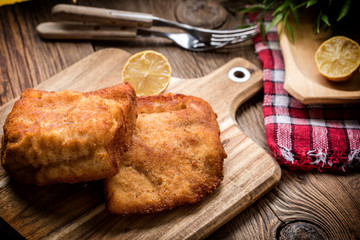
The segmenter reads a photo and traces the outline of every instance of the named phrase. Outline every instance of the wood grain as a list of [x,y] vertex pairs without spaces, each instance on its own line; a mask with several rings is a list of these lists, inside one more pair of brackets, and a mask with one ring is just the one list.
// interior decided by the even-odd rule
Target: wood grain
[[[160,52],[167,56],[172,66],[173,76],[181,78],[197,78],[209,73],[236,57],[242,57],[260,67],[252,40],[216,51],[201,53],[193,53],[179,49],[167,40],[154,38],[129,41],[41,41],[35,33],[35,26],[41,22],[54,21],[50,16],[51,7],[59,3],[71,3],[71,0],[35,0],[0,8],[0,84],[0,106],[21,94],[23,83],[17,85],[17,81],[25,81],[30,72],[36,72],[33,78],[37,83],[41,83],[63,69],[93,52],[110,47],[121,48],[132,54],[147,49],[152,49]],[[360,239],[360,172],[340,174],[298,172],[282,169],[282,177],[278,186],[239,214],[211,235],[207,239],[275,239],[281,236],[280,231],[290,224],[300,224],[303,219],[312,226],[317,226],[314,230],[324,231],[327,239]],[[121,0],[78,0],[79,5],[85,5],[131,11],[138,11],[177,21],[175,15],[175,9],[180,0],[135,0],[131,1]],[[262,108],[263,94],[259,93],[239,107],[236,117],[242,131],[269,152],[266,140]],[[54,208],[44,208],[45,213],[61,217],[64,213],[59,206],[63,206],[62,202],[56,203],[57,196],[64,196],[68,199],[72,199],[77,192],[88,193],[87,198],[102,197],[102,184],[74,185],[71,191],[66,191],[59,187],[46,193],[53,196]],[[230,10],[244,7],[245,2],[239,1],[226,1],[222,3],[228,11],[227,19],[221,28],[229,28],[245,21],[244,15]],[[38,208],[42,209],[42,202],[36,193],[33,197],[31,188],[13,194],[22,201],[25,196],[37,204]],[[18,234],[12,234],[7,225],[0,221],[0,229],[1,235],[10,239],[17,239]],[[21,54],[24,48],[28,52],[27,64],[23,64],[23,58]],[[79,210],[74,212],[75,216],[82,215],[83,207],[79,206]],[[11,203],[5,197],[0,202],[11,207]],[[24,215],[29,216],[34,213],[22,209]],[[341,220],[335,216],[334,212],[342,212]],[[299,237],[298,233],[293,231],[291,238]],[[314,193],[321,194],[322,198],[314,197]],[[84,199],[85,208],[91,207]],[[87,227],[99,228],[96,224]],[[27,39],[27,44],[23,43],[22,38]],[[53,225],[59,229],[63,226]],[[84,232],[83,238],[89,235]],[[338,186],[334,192],[333,186]],[[287,213],[292,213],[296,212],[295,216]],[[65,207],[64,211],[69,210]]]
[[[3,34],[0,34],[1,54],[2,61],[0,70],[3,80],[0,89],[1,94],[0,97],[1,105],[17,96],[26,88],[32,87],[47,79],[56,73],[93,52],[93,47],[89,44],[64,43],[60,45],[55,42],[42,42],[34,30],[39,23],[45,18],[50,18],[49,3],[45,3],[37,5],[29,2],[25,2],[21,4],[6,6],[0,8],[1,21],[0,30]],[[23,6],[27,6],[25,12]]]
[[[90,235],[85,238],[96,239],[100,237],[128,239],[147,239],[151,238],[162,239],[196,239],[203,238],[214,231],[267,192],[277,184],[280,179],[281,172],[279,167],[266,151],[241,132],[235,122],[235,113],[238,106],[252,96],[262,88],[262,71],[249,62],[241,58],[236,58],[209,74],[200,78],[188,79],[173,78],[167,91],[197,96],[208,101],[218,116],[218,120],[221,131],[221,138],[228,156],[224,164],[224,179],[220,187],[210,196],[201,203],[190,207],[182,207],[168,212],[143,216],[115,217],[106,212],[103,201],[99,204],[97,195],[95,204],[86,192],[85,197],[80,193],[75,196],[71,196],[71,201],[67,202],[68,196],[66,186],[62,186],[66,197],[57,196],[58,200],[63,202],[70,214],[62,211],[63,215],[60,219],[57,214],[49,213],[38,208],[36,203],[28,200],[25,193],[21,202],[14,196],[14,192],[22,191],[26,186],[4,183],[1,190],[7,202],[12,202],[12,208],[1,205],[0,216],[25,237],[29,239],[44,238],[57,238],[70,239],[79,238],[85,232]],[[109,48],[96,52],[37,86],[35,88],[51,91],[58,91],[66,89],[81,91],[90,91],[114,85],[120,82],[121,70],[130,54],[122,50]],[[250,79],[244,82],[236,82],[229,79],[228,72],[235,67],[243,67],[251,73]],[[44,208],[51,208],[53,204],[53,196],[44,193],[42,188],[33,188],[34,194],[42,198],[42,204]],[[0,108],[0,118],[3,123],[15,99]],[[88,208],[82,207],[83,213],[78,207],[85,198],[92,207]],[[5,182],[9,180],[5,173],[0,181]],[[101,227],[93,229],[87,227],[94,224]],[[31,213],[29,218],[21,209]],[[108,219],[116,219],[110,225]],[[200,88],[207,83],[208,88]],[[99,219],[105,223],[100,226]],[[73,216],[77,213],[82,215]]]
[[184,23],[193,26],[211,29],[215,29],[221,27],[225,22],[227,17],[227,13],[224,7],[219,3],[215,1],[199,0],[185,0],[179,2],[176,7],[175,11],[175,15],[178,22]]

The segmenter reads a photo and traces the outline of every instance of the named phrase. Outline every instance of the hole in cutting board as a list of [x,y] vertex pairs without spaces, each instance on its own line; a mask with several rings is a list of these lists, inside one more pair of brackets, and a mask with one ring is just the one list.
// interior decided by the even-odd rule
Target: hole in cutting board
[[236,71],[235,73],[234,71],[234,76],[238,78],[242,78],[246,75],[244,73],[240,71]]
[[232,81],[237,82],[244,82],[250,79],[250,72],[246,68],[240,67],[234,67],[228,72],[228,76]]

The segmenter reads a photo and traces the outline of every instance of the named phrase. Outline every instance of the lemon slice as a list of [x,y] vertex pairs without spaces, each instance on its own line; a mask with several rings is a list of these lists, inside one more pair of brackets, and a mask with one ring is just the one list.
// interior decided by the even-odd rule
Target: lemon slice
[[322,43],[315,53],[315,59],[317,67],[320,73],[326,78],[333,81],[343,81],[348,79],[358,68],[360,64],[360,48],[358,43],[346,37],[342,36],[337,36],[329,39]]
[[130,57],[122,70],[122,82],[129,82],[134,88],[138,96],[144,96],[158,94],[164,92],[168,86],[171,78],[171,67],[166,57],[160,53],[155,51],[150,50],[146,50],[135,54]]

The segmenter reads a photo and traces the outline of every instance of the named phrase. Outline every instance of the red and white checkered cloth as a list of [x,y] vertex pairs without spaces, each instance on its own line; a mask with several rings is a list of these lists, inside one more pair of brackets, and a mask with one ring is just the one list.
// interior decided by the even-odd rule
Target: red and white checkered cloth
[[[278,162],[292,170],[308,170],[317,169],[320,171],[326,170],[337,171],[348,171],[352,169],[358,169],[360,165],[360,104],[336,105],[304,105],[288,94],[283,88],[285,68],[276,28],[275,27],[266,34],[265,41],[262,41],[260,34],[254,38],[255,48],[257,54],[262,64],[263,70],[264,96],[263,110],[265,123],[267,141],[269,146]],[[264,21],[267,28],[271,20],[271,15]]]

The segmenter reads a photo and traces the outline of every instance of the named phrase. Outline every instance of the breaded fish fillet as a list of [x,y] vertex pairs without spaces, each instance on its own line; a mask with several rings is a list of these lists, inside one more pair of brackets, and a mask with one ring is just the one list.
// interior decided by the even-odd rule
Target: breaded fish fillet
[[121,144],[117,143],[119,145],[123,152],[127,150],[130,146],[132,140],[132,136],[135,129],[137,114],[137,99],[135,91],[131,85],[127,82],[124,83],[120,84],[110,87],[91,92],[84,93],[85,96],[89,96],[93,95],[101,97],[106,99],[113,100],[121,104],[122,109],[123,113],[123,119],[121,131],[123,131],[118,134],[125,136],[120,139],[123,139],[125,144]]
[[34,183],[38,185],[46,185],[58,183],[68,183],[83,182],[107,178],[116,174],[124,151],[130,144],[133,131],[135,127],[136,115],[136,95],[134,89],[128,84],[121,84],[109,88],[89,93],[82,93],[68,90],[59,92],[49,92],[31,89],[24,91],[8,116],[4,125],[4,133],[1,150],[1,163],[12,178],[24,183]]
[[118,174],[105,180],[105,191],[108,209],[111,213],[124,215],[135,213],[151,213],[171,209],[182,204],[195,204],[213,191],[221,183],[223,176],[223,161],[226,155],[219,137],[220,131],[215,114],[209,104],[203,100],[195,97],[176,94],[169,94],[138,98],[138,116],[135,131],[130,149],[126,152]]

